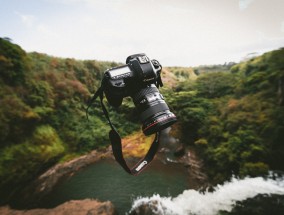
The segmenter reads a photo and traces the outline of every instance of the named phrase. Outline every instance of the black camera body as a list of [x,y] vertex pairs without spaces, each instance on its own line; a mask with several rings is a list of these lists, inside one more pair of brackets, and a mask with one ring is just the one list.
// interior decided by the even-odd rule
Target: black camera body
[[162,68],[158,61],[154,60],[150,61],[146,55],[142,54],[135,54],[137,55],[132,55],[128,57],[126,61],[126,65],[121,66],[109,69],[105,72],[104,81],[106,85],[105,92],[108,101],[111,106],[117,107],[121,105],[124,97],[131,96],[139,89],[143,88],[151,84],[155,84],[160,76],[160,73]]
[[119,107],[122,103],[123,98],[128,96],[132,97],[134,103],[140,114],[140,119],[143,124],[142,129],[145,135],[152,134],[168,127],[177,121],[176,117],[169,109],[163,97],[159,92],[158,87],[163,86],[161,78],[161,73],[162,67],[157,60],[151,60],[144,54],[137,54],[129,56],[126,60],[126,65],[121,66],[109,69],[104,74],[103,82],[105,94],[109,104],[115,107]]

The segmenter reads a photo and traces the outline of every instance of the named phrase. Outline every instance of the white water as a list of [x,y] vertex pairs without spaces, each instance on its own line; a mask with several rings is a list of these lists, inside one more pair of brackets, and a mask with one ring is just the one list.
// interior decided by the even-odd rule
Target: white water
[[284,195],[284,179],[283,177],[275,179],[265,179],[261,177],[251,178],[239,179],[233,178],[231,181],[215,187],[214,192],[207,191],[204,193],[194,190],[186,190],[181,194],[174,198],[170,197],[162,197],[158,194],[151,197],[140,197],[133,202],[131,211],[142,205],[149,205],[154,213],[164,215],[189,215],[193,214],[198,215],[214,215],[218,214],[218,211],[222,210],[230,212],[237,201],[242,201],[254,197],[259,194],[277,194]]

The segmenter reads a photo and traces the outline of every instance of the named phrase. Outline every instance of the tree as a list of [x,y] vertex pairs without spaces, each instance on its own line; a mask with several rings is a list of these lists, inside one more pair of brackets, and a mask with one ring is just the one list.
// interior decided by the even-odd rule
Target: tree
[[0,39],[0,76],[4,82],[5,81],[8,84],[13,85],[17,85],[25,83],[25,73],[30,70],[29,60],[28,59],[27,55],[24,50],[22,50],[20,46],[13,44],[9,41],[5,39],[1,38]]

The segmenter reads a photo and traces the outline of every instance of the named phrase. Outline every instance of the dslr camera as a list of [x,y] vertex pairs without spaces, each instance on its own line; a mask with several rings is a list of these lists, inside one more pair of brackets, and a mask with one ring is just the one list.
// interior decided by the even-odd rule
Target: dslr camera
[[103,80],[104,92],[109,104],[114,107],[119,107],[122,103],[123,98],[129,96],[131,97],[139,113],[139,117],[142,124],[142,130],[145,135],[150,135],[160,131],[170,126],[177,121],[176,117],[170,110],[163,96],[159,91],[158,88],[163,86],[161,78],[161,73],[162,67],[157,60],[151,60],[144,54],[135,54],[126,58],[126,65],[115,67],[105,71]]

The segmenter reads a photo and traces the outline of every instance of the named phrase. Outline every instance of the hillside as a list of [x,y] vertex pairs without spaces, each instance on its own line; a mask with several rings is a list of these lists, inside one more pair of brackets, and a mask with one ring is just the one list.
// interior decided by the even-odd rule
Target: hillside
[[199,151],[206,163],[207,169],[211,178],[218,182],[231,178],[232,173],[239,176],[244,176],[248,175],[255,176],[266,174],[268,170],[284,170],[284,147],[283,143],[284,137],[284,48],[266,53],[263,55],[235,65],[231,67],[230,71],[224,72],[211,72],[200,75],[195,82],[189,81],[181,82],[176,88],[176,92],[170,95],[168,100],[178,117],[184,142],[197,146]]
[[[269,169],[284,170],[284,60],[284,49],[273,51],[238,64],[232,64],[191,68],[171,67],[163,69],[162,77],[165,87],[160,89],[172,111],[177,115],[179,122],[174,127],[172,133],[178,137],[187,146],[195,146],[204,160],[209,174],[214,181],[219,182],[231,177],[232,173],[241,176],[251,175],[253,176],[266,174]],[[119,65],[118,63],[89,60],[84,61],[54,57],[39,53],[27,53],[19,46],[6,39],[0,38],[0,169],[0,183],[1,203],[5,202],[9,196],[56,163],[65,161],[95,149],[105,148],[109,145],[108,134],[109,128],[98,103],[90,109],[90,120],[86,120],[85,111],[88,100],[98,87],[106,69]],[[140,124],[131,99],[127,98],[119,109],[108,107],[112,120],[122,136],[133,134],[127,140],[138,139],[135,132],[140,131]]]
[[[113,62],[100,62],[95,60],[81,61],[54,57],[39,53],[27,53],[19,46],[10,42],[9,40],[0,38],[0,145],[0,192],[2,197],[12,193],[39,174],[57,162],[67,160],[94,149],[104,148],[109,145],[107,133],[109,129],[99,104],[90,109],[90,115],[89,122],[86,118],[85,111],[88,100],[98,87],[102,78],[103,73],[106,69],[119,65]],[[110,115],[123,136],[139,129],[139,124],[133,123],[131,107],[127,104],[120,108],[120,114],[114,114],[116,110],[110,109]]]

